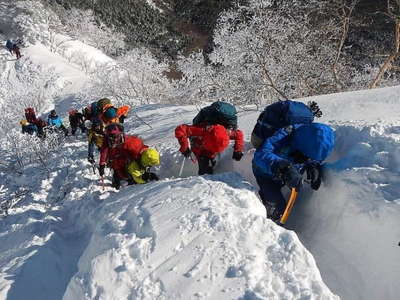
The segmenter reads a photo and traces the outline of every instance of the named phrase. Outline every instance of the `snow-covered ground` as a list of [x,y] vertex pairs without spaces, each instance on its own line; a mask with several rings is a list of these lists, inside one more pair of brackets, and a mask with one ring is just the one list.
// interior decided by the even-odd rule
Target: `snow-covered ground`
[[[176,125],[190,122],[198,110],[193,106],[151,105],[135,108],[136,112],[151,128],[132,115],[126,121],[126,132],[142,136],[146,143],[160,150],[163,164],[157,169],[162,181],[138,186],[127,186],[118,191],[111,189],[108,177],[104,188],[86,160],[87,153],[85,136],[71,137],[47,161],[46,169],[37,164],[28,165],[21,175],[0,163],[1,200],[12,199],[19,201],[0,222],[0,299],[234,299],[336,299],[335,293],[344,299],[398,299],[400,284],[398,273],[400,266],[400,148],[400,87],[315,97],[325,114],[321,121],[331,124],[336,129],[337,145],[331,158],[327,181],[317,193],[306,189],[301,194],[288,223],[289,231],[265,219],[265,210],[258,199],[250,164],[253,151],[249,148],[241,162],[232,162],[230,150],[220,157],[216,176],[196,176],[196,166],[185,160],[181,179],[178,175],[183,159],[177,152],[178,146],[173,136]],[[19,75],[39,69],[53,68],[59,79],[57,97],[45,105],[40,113],[44,114],[54,106],[63,117],[71,107],[81,105],[73,96],[88,79],[85,73],[62,57],[39,44],[23,50],[24,58],[14,62],[4,49],[1,53],[0,64],[2,89],[8,87],[22,88],[24,83],[18,81]],[[245,111],[239,115],[240,125],[248,139],[259,112]],[[81,50],[94,60],[107,61],[105,57],[89,47],[74,43],[68,51]],[[14,119],[17,128],[22,111]],[[2,161],[6,159],[1,148]]]

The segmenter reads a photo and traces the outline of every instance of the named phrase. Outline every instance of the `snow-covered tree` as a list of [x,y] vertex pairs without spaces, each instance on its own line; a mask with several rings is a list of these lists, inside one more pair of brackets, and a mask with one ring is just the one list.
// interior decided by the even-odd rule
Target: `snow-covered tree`
[[90,101],[105,97],[110,97],[114,99],[114,103],[119,104],[129,104],[135,106],[139,104],[158,103],[172,102],[171,96],[173,93],[173,87],[169,80],[166,78],[165,73],[168,69],[168,65],[155,59],[149,51],[142,48],[132,50],[116,61],[99,66],[96,71],[92,75],[91,85],[81,92],[80,97],[85,101]]

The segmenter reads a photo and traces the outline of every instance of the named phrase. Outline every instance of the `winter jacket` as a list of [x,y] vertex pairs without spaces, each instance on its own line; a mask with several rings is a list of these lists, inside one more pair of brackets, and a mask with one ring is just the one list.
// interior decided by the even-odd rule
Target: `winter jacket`
[[84,117],[82,113],[81,113],[78,112],[71,115],[69,115],[69,120],[70,126],[76,128],[81,125],[84,124]]
[[[190,139],[191,149],[194,154],[198,157],[203,156],[210,158],[214,158],[217,154],[212,152],[207,151],[203,146],[202,142],[202,138],[205,134],[207,125],[188,125],[184,124],[177,127],[175,131],[175,137],[177,138],[180,145],[180,152],[184,153],[189,147],[189,137]],[[243,133],[242,131],[238,129],[234,130],[227,129],[227,133],[230,140],[235,140],[234,147],[234,152],[243,152],[244,148]],[[213,124],[208,126],[214,126]]]
[[127,135],[123,144],[119,145],[114,148],[109,148],[107,143],[103,143],[103,145],[100,151],[100,165],[104,165],[106,164],[116,171],[121,179],[128,178],[128,175],[126,171],[126,167],[128,163],[134,160],[138,160],[141,154],[144,150],[148,148],[139,137],[135,136],[131,136]]
[[50,126],[54,126],[58,128],[63,127],[63,124],[61,118],[57,115],[58,116],[53,116],[49,115],[48,118],[48,125]]
[[141,178],[146,171],[146,168],[136,161],[132,161],[128,164],[127,169],[127,171],[129,175],[130,175],[137,184],[143,184],[147,182]]
[[334,143],[334,132],[330,127],[324,124],[316,123],[310,124],[298,124],[278,130],[274,135],[266,139],[262,145],[256,151],[252,162],[253,172],[255,176],[267,177],[277,179],[276,175],[277,167],[279,162],[285,160],[293,163],[296,168],[301,171],[306,163],[314,162],[321,163],[330,154],[333,149]]

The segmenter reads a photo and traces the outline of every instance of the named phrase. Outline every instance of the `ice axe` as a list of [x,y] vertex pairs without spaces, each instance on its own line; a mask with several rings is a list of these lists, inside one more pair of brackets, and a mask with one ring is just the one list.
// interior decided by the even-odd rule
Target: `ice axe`
[[290,196],[284,212],[280,219],[280,224],[285,224],[290,214],[296,200],[298,193],[296,189],[292,187]]

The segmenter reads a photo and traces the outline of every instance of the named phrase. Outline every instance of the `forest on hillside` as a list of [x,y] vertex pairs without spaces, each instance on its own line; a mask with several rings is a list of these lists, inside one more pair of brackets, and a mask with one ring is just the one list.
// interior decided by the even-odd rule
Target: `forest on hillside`
[[[119,1],[103,0],[39,0],[57,17],[57,22],[49,22],[56,30],[65,32],[74,38],[94,46],[126,65],[126,61],[137,61],[137,55],[151,56],[159,71],[150,79],[152,86],[156,82],[161,83],[156,93],[144,96],[146,103],[155,101],[181,103],[190,103],[223,98],[238,104],[259,104],[278,99],[295,98],[345,91],[394,85],[399,84],[400,68],[400,0],[282,0],[195,0],[191,1],[179,0],[123,0]],[[105,74],[106,79],[97,78],[99,86],[109,85],[109,94],[121,100],[130,97],[143,98],[137,87],[124,88],[120,81],[117,86],[110,87],[110,78]],[[110,71],[102,69],[96,73],[103,75]],[[136,91],[122,94],[120,90],[130,90]],[[133,64],[134,69],[146,70]],[[157,99],[156,95],[162,95],[163,100]],[[165,81],[166,74],[169,82]]]

